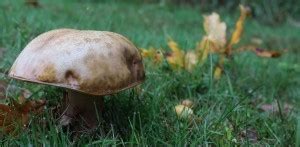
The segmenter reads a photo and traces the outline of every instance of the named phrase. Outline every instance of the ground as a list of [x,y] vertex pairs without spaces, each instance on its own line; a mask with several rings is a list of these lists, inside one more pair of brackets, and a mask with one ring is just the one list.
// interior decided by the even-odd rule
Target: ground
[[[154,65],[148,59],[144,60],[147,80],[142,84],[140,93],[133,89],[106,97],[105,102],[104,123],[105,133],[75,135],[70,131],[59,128],[57,118],[53,113],[55,105],[61,105],[63,90],[49,86],[42,86],[9,79],[4,75],[0,75],[0,80],[7,81],[11,84],[26,88],[34,92],[32,99],[44,98],[48,100],[45,112],[31,119],[29,127],[16,136],[5,136],[1,139],[1,143],[7,146],[28,145],[64,146],[73,144],[94,145],[180,145],[214,145],[218,146],[231,145],[247,145],[251,144],[262,145],[294,145],[300,138],[296,139],[297,128],[297,119],[299,115],[300,97],[300,60],[299,56],[300,36],[300,28],[287,22],[273,26],[269,26],[260,22],[253,17],[246,20],[244,35],[239,45],[249,44],[254,37],[262,40],[261,48],[284,52],[280,58],[260,58],[250,51],[238,53],[227,63],[223,77],[218,81],[213,80],[211,67],[215,62],[215,55],[211,56],[204,66],[197,66],[194,72],[170,70],[167,65],[158,66]],[[146,48],[153,47],[168,50],[167,40],[170,36],[185,50],[192,50],[204,34],[203,25],[203,14],[197,6],[172,6],[153,3],[140,4],[85,2],[66,2],[45,0],[41,1],[41,7],[35,8],[26,5],[21,1],[2,0],[0,4],[1,9],[0,18],[0,47],[7,48],[0,62],[0,70],[3,74],[8,70],[17,56],[29,41],[41,33],[56,28],[70,28],[113,31],[128,37],[138,48]],[[200,119],[191,123],[178,119],[173,109],[181,100],[189,98],[195,102],[194,114]],[[238,7],[234,13],[229,13],[225,10],[216,10],[228,26],[228,33],[232,32],[239,13]],[[277,112],[260,108],[265,104],[273,104],[280,105],[282,109]],[[13,98],[17,95],[13,92],[8,94]],[[285,111],[284,105],[288,106]]]

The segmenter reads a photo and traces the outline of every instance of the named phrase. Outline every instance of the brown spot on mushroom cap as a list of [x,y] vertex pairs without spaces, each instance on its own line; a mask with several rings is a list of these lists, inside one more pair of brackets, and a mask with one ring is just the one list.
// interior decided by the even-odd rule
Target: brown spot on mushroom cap
[[126,38],[116,33],[108,32],[85,30],[60,29],[44,33],[32,40],[23,50],[13,65],[9,75],[14,78],[27,81],[52,85],[58,86],[95,95],[104,95],[113,93],[132,87],[141,83],[145,78],[144,67],[142,62],[142,58],[137,48]]
[[46,66],[42,72],[42,73],[37,76],[37,79],[44,82],[53,82],[57,81],[56,78],[56,70],[54,64],[50,64]]
[[75,86],[79,84],[80,82],[80,76],[74,71],[70,69],[71,70],[67,70],[65,74],[65,78],[68,84],[72,85],[76,85]]

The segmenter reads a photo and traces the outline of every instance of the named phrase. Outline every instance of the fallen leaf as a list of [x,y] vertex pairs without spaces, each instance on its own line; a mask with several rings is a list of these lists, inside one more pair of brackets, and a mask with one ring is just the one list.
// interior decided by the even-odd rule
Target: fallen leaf
[[193,110],[190,108],[186,106],[180,104],[180,105],[175,106],[175,111],[179,119],[188,120],[192,119],[193,114]]
[[219,66],[217,66],[214,71],[214,78],[215,80],[219,80],[220,79],[222,75],[222,71],[223,71],[221,67]]
[[244,142],[248,141],[252,143],[257,143],[258,141],[258,134],[256,130],[254,129],[250,129],[252,128],[244,130],[239,133],[239,139],[242,141],[246,141]]
[[151,47],[148,49],[141,48],[141,54],[144,58],[148,58],[150,59],[156,64],[162,63],[163,59],[163,55],[161,51],[156,49],[152,47]]
[[219,49],[224,47],[226,43],[226,24],[223,22],[221,22],[219,14],[218,14],[214,12],[210,15],[206,16],[204,16],[204,24],[203,22],[204,29],[206,33],[206,36],[203,38],[209,40],[218,47],[215,49]]
[[281,53],[277,51],[272,51],[264,50],[259,48],[255,48],[257,49],[253,50],[256,54],[257,56],[269,58],[276,58],[281,56]]
[[226,49],[226,54],[229,55],[231,54],[232,46],[238,43],[239,42],[243,32],[244,23],[247,16],[248,15],[250,14],[250,10],[249,8],[242,5],[240,5],[240,16],[237,22],[236,21],[235,29],[231,37],[230,43],[229,43],[227,48]]
[[12,106],[9,106],[4,104],[0,104],[0,130],[2,130],[4,134],[17,135],[16,133],[27,126],[29,122],[29,119],[30,113],[36,114],[41,113],[46,102],[45,100],[33,100],[27,101],[21,104],[16,101],[12,100]]
[[0,131],[2,135],[5,134],[16,135],[12,133],[14,133],[18,130],[17,129],[23,128],[25,123],[23,123],[23,118],[22,114],[18,113],[12,109],[8,106],[3,104],[0,104]]
[[211,15],[205,16],[204,17],[204,22],[203,24],[206,34],[202,39],[197,45],[196,50],[197,53],[199,58],[199,62],[202,64],[206,61],[209,54],[210,53],[219,53],[223,52],[226,42],[226,24],[223,22],[221,22],[220,17],[217,13],[213,12]]
[[195,67],[197,65],[198,61],[198,57],[194,51],[190,51],[185,54],[184,63],[185,63],[184,66],[185,69],[191,72]]
[[190,99],[186,99],[181,101],[181,105],[185,106],[189,108],[195,107],[194,106],[193,100],[192,102]]
[[173,69],[179,69],[184,67],[184,59],[185,55],[183,51],[180,49],[178,45],[174,40],[170,39],[169,38],[168,45],[171,50],[172,51],[166,54],[166,59],[169,64],[170,64]]
[[[263,104],[259,106],[259,110],[260,109],[265,112],[278,113],[279,111],[278,103],[274,102],[270,104]],[[284,103],[282,107],[281,105],[282,109],[281,107],[283,113],[287,113],[292,112],[290,111],[294,108],[291,104],[285,103]]]
[[38,0],[25,0],[25,3],[28,5],[36,8],[41,7],[41,6]]
[[196,51],[199,51],[197,52],[198,54],[200,63],[202,64],[206,61],[209,54],[209,53],[216,52],[218,47],[216,47],[214,43],[208,39],[206,38],[204,39],[203,39],[199,45],[197,47]]

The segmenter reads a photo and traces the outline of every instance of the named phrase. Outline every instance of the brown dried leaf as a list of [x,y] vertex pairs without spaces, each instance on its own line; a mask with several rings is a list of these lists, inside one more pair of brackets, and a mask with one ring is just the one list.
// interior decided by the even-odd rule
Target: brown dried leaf
[[275,58],[280,57],[282,53],[281,53],[277,51],[271,51],[265,50],[258,48],[257,48],[253,51],[255,52],[257,56],[269,58]]
[[0,129],[1,134],[5,134],[16,135],[14,134],[10,134],[17,131],[17,129],[21,128],[26,124],[22,122],[27,120],[24,118],[27,116],[21,116],[23,115],[19,113],[10,107],[6,105],[2,104],[0,104]]
[[25,0],[25,4],[27,4],[28,5],[36,8],[41,7],[41,6],[38,0]]
[[[263,104],[259,106],[259,109],[263,110],[265,112],[276,113],[280,112],[279,111],[278,103],[274,102],[270,104]],[[282,107],[281,105],[282,109],[281,107],[283,113],[287,113],[292,112],[290,111],[294,108],[291,104],[285,103],[284,103]]]
[[257,143],[258,141],[258,137],[259,139],[257,131],[254,129],[250,129],[252,128],[244,130],[243,131],[239,133],[239,136],[240,140],[244,141],[248,141],[252,143]]
[[29,113],[31,112],[35,114],[41,113],[43,109],[43,107],[46,103],[46,101],[44,100],[37,100],[25,101],[27,102],[21,104],[13,100],[12,103],[13,103],[12,106],[4,105],[5,104],[0,104],[0,130],[2,130],[4,134],[17,135],[16,133],[21,130],[18,129],[24,128],[28,125],[29,121]]

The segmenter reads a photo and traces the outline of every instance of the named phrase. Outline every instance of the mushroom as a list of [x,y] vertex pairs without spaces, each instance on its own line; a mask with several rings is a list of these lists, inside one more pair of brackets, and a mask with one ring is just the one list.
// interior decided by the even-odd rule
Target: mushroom
[[57,29],[42,34],[35,38],[26,46],[17,58],[10,70],[9,75],[12,78],[24,81],[55,86],[65,88],[67,93],[66,100],[66,107],[60,119],[60,124],[64,126],[82,118],[86,124],[88,128],[95,128],[98,123],[98,115],[103,111],[103,96],[113,94],[140,84],[144,81],[145,77],[144,69],[141,56],[138,49],[128,39],[121,35],[116,33],[104,31],[65,29]]

